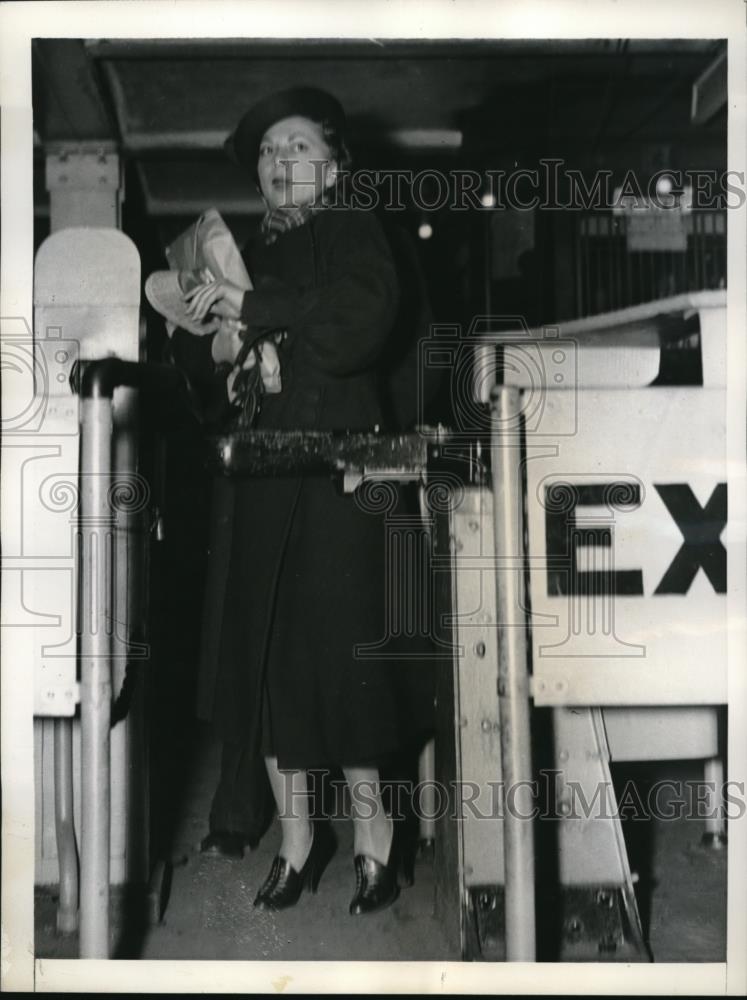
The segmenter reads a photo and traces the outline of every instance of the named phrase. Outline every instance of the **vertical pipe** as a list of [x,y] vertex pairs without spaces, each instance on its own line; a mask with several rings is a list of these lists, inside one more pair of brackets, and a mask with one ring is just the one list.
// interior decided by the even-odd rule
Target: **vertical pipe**
[[649,290],[647,297],[647,301],[651,301],[657,298],[656,289],[656,269],[654,252],[650,250],[647,252],[648,260],[648,268]]
[[723,789],[724,785],[724,774],[723,761],[718,756],[704,761],[704,779],[708,794],[708,810],[705,822],[705,831],[703,837],[703,844],[717,849],[723,847],[726,842]]
[[55,718],[54,723],[54,779],[55,825],[59,875],[59,901],[57,909],[57,930],[61,933],[72,933],[78,928],[78,860],[74,824],[73,801],[73,718]]
[[484,311],[486,316],[490,316],[492,312],[492,220],[493,216],[489,208],[484,215],[484,225],[483,248],[484,259],[483,262],[483,291]]
[[111,641],[111,582],[107,575],[112,561],[106,554],[111,544],[111,521],[108,492],[110,480],[112,423],[111,400],[105,397],[82,398],[81,455],[81,530],[83,538],[82,580],[83,602],[81,647],[81,845],[80,958],[107,958],[109,954],[110,777]]
[[531,815],[534,807],[531,788],[532,778],[526,636],[524,613],[523,489],[520,471],[520,392],[514,388],[497,386],[492,395],[491,457],[495,538],[498,651],[498,693],[503,771],[506,958],[510,961],[534,961],[536,957],[534,843]]
[[435,739],[429,739],[421,751],[419,757],[418,778],[423,792],[421,803],[419,825],[419,838],[422,846],[430,846],[435,839],[435,818],[437,811],[435,791]]
[[607,257],[608,285],[609,290],[608,294],[606,311],[613,311],[616,307],[615,277],[614,244],[614,217],[610,214],[605,217],[605,221],[607,229],[606,248]]
[[633,303],[634,299],[632,265],[632,255],[628,241],[628,228],[627,217],[623,215],[620,217],[623,230],[624,251],[626,270],[626,290],[624,304],[625,308]]
[[585,238],[583,244],[585,298],[582,316],[587,316],[594,313],[592,302],[590,271],[590,249],[591,245],[590,230],[592,216],[588,215],[582,221],[585,225],[584,234]]
[[576,216],[573,217],[574,235],[574,255],[575,289],[576,298],[575,307],[575,315],[579,317],[583,316],[583,294],[582,267],[581,236],[583,223],[583,219]]
[[493,343],[483,343],[476,346],[473,352],[473,378],[472,397],[475,401],[486,404],[490,404],[490,391],[495,382],[502,377],[499,371],[499,354],[500,346]]

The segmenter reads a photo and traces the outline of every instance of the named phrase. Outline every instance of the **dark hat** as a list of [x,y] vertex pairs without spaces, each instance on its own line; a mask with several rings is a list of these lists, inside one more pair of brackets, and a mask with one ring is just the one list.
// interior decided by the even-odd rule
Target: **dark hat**
[[261,139],[269,127],[282,119],[294,116],[302,116],[317,122],[328,122],[342,141],[345,129],[345,115],[341,104],[330,94],[320,89],[307,87],[297,87],[274,93],[258,102],[246,112],[231,135],[226,140],[225,147],[231,157],[255,176]]

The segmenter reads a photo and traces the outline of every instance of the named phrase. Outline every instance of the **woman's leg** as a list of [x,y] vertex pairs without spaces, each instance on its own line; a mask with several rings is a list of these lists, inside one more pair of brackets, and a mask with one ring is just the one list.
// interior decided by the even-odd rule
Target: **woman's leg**
[[312,840],[312,833],[306,772],[297,770],[282,770],[278,768],[277,757],[266,757],[265,762],[281,825],[282,843],[278,853],[290,863],[297,872],[301,871],[311,848]]
[[354,831],[354,855],[365,855],[385,865],[389,859],[393,833],[393,820],[386,815],[381,796],[378,768],[347,767],[343,769],[350,790]]

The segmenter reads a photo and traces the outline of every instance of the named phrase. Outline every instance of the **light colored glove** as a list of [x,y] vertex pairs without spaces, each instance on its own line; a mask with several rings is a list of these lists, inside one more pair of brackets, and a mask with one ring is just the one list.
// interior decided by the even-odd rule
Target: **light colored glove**
[[[228,319],[224,318],[219,321],[218,329],[211,346],[213,360],[216,364],[227,363],[232,364],[236,358],[242,345],[241,333],[247,330],[246,325],[235,319]],[[256,362],[251,351],[244,366],[249,369]]]
[[193,321],[200,322],[205,319],[209,312],[222,318],[239,319],[245,290],[226,279],[209,281],[196,287],[184,294],[184,299],[188,304],[186,312]]

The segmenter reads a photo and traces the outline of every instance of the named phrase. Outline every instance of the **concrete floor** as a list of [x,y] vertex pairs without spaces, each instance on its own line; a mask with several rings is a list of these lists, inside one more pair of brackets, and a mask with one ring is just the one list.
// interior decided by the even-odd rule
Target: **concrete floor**
[[[112,952],[115,957],[151,959],[276,960],[459,960],[459,943],[448,939],[433,915],[434,875],[431,863],[419,860],[414,887],[403,889],[399,899],[391,908],[365,918],[350,918],[347,908],[354,889],[351,822],[343,819],[333,822],[339,848],[325,873],[316,896],[304,894],[296,908],[274,914],[253,909],[253,899],[270,866],[281,836],[275,821],[258,848],[238,863],[201,857],[198,844],[207,831],[207,816],[219,762],[218,747],[210,741],[202,742],[176,827],[172,856],[174,862],[168,903],[161,923],[152,926],[144,912],[123,927],[123,900],[116,895],[112,918]],[[645,831],[637,830],[629,848],[632,867],[640,873],[637,889],[641,918],[656,962],[716,962],[725,960],[726,918],[726,852],[704,849],[700,843],[704,825],[698,819],[651,823]],[[41,890],[36,897],[36,957],[77,957],[77,935],[61,937],[54,930],[54,893]],[[684,779],[699,776],[696,763],[667,764],[667,776]]]

